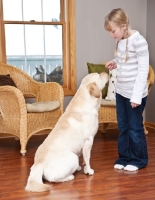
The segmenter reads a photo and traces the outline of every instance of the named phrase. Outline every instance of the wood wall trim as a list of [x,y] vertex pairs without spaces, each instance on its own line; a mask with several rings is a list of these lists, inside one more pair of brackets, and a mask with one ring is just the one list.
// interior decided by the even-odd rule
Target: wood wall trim
[[0,2],[0,14],[1,12],[0,17],[0,62],[5,62],[6,60],[4,53],[5,51],[5,41],[4,43],[5,39],[4,33],[3,18],[3,5],[1,0]]
[[[151,128],[155,129],[155,123],[148,122],[144,122],[145,126]],[[106,128],[109,129],[117,129],[118,127],[117,128],[117,123],[109,123],[108,127]],[[2,138],[15,137],[14,135],[8,134],[3,134],[5,133],[1,134],[0,132],[0,140]],[[48,134],[48,130],[44,130],[46,131],[43,131],[40,133],[37,134]],[[102,124],[99,124],[99,126],[98,130],[102,130],[102,126],[101,128]]]
[[[144,123],[145,127],[147,127],[155,129],[155,123],[145,121]],[[117,123],[109,123],[107,127],[107,129],[117,129],[118,128]],[[103,129],[102,128],[102,124],[99,124],[99,130]]]
[[154,128],[155,130],[155,123],[145,121],[144,124],[146,127]]
[[70,20],[69,25],[70,23],[70,28],[69,32],[71,33],[70,38],[70,56],[69,54],[70,59],[70,63],[71,77],[71,91],[76,92],[76,27],[75,20],[76,22],[75,17],[75,0],[69,0],[70,2],[70,8],[69,12],[70,18],[69,18]]
[[66,48],[66,57],[67,59],[65,63],[66,64],[65,69],[66,71],[67,69],[67,76],[68,76],[67,80],[68,82],[66,83],[67,87],[64,87],[64,90],[65,96],[71,96],[75,94],[76,90],[76,36],[75,11],[75,0],[66,0],[66,22],[67,20],[66,27],[66,38],[69,38],[67,39]]

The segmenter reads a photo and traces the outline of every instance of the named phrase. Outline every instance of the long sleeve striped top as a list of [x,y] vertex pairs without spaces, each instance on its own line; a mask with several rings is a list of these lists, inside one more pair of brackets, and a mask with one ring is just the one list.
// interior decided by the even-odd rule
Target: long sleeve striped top
[[148,45],[144,37],[137,31],[134,32],[128,39],[128,59],[125,63],[126,55],[126,39],[123,39],[119,41],[117,49],[117,57],[113,60],[116,62],[117,68],[117,74],[116,93],[117,93],[125,97],[130,99],[130,102],[135,102],[133,103],[141,104],[141,102],[142,98],[148,95],[148,91],[147,80],[149,68],[149,56]]

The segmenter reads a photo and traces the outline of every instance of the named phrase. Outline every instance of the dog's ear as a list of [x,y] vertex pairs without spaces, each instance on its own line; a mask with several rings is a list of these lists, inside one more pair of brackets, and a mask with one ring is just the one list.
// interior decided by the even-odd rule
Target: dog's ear
[[100,98],[100,91],[95,82],[88,84],[87,87],[90,94],[91,95],[97,98]]

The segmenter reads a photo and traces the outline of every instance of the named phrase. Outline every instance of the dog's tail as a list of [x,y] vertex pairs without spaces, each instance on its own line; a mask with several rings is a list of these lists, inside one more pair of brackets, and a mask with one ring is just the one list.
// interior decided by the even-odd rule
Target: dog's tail
[[43,184],[42,178],[43,174],[43,168],[41,164],[37,164],[36,166],[35,164],[31,167],[31,171],[28,179],[27,184],[25,188],[26,191],[35,192],[41,192],[50,190],[50,186],[49,185]]

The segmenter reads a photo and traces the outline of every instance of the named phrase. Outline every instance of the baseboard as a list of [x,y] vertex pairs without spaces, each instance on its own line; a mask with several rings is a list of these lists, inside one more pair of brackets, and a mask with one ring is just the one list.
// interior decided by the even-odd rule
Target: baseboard
[[145,126],[151,128],[155,129],[155,123],[150,122],[146,122],[145,120],[144,124]]
[[[109,123],[106,129],[118,129],[117,123]],[[101,130],[103,125],[101,124],[99,124],[99,126],[98,130]]]
[[0,133],[0,139],[3,138],[7,138],[16,137],[14,135],[5,133]]
[[[0,139],[5,138],[11,138],[16,137],[14,135],[10,134],[0,133]],[[117,129],[117,123],[109,123],[107,127],[107,129]],[[45,131],[41,131],[35,134],[35,135],[39,135],[48,134],[50,133],[50,130],[43,130]],[[101,124],[99,124],[99,126],[98,130],[102,130],[101,126],[103,125]]]
[[[0,139],[5,138],[16,138],[16,136],[11,134],[5,133],[0,133]],[[49,134],[51,130],[47,129],[49,130],[44,130],[39,132],[33,135],[40,135]]]
[[[155,129],[155,123],[145,121],[144,123],[145,127],[147,127]],[[118,128],[117,123],[109,123],[107,127],[107,129],[117,129]],[[102,124],[99,124],[99,130],[103,129],[101,128]]]
[[[109,123],[107,127],[107,129],[117,129],[118,128],[117,123]],[[151,128],[155,129],[155,123],[149,122],[144,122],[145,126]],[[16,137],[14,135],[8,134],[3,134],[5,133],[1,134],[0,132],[0,140],[1,138],[5,138]],[[36,134],[37,135],[47,134],[51,131],[47,130],[44,130],[46,131],[42,131]],[[99,124],[99,126],[98,130],[102,130],[102,127],[101,129],[102,125],[103,124]]]

